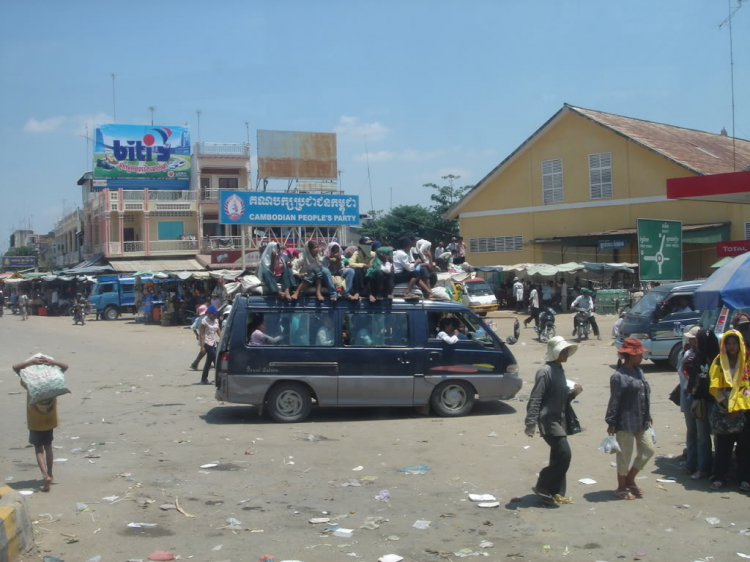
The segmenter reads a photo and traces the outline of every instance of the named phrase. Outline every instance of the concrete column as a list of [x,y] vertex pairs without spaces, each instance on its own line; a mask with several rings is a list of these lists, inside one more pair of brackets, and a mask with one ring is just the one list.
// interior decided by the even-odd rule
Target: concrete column
[[104,253],[105,257],[110,257],[110,240],[111,218],[111,214],[108,210],[104,216],[104,235],[103,239],[104,245]]
[[[118,224],[120,247],[120,255],[124,257],[124,213],[121,209],[118,213]],[[120,205],[122,208],[122,201],[120,201]]]
[[150,212],[146,211],[144,214],[144,235],[143,233],[144,241],[144,248],[146,256],[150,256]]

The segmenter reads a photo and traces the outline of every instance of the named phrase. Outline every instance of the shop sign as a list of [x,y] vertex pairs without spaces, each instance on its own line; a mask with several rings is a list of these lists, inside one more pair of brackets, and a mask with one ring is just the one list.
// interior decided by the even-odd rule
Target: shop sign
[[2,267],[7,268],[27,268],[36,267],[37,263],[37,256],[2,256]]
[[718,257],[735,257],[750,251],[750,240],[744,240],[742,241],[734,241],[720,242],[716,243],[716,251]]
[[101,179],[189,179],[191,168],[190,139],[189,130],[184,127],[160,127],[137,125],[111,125],[99,125],[95,131],[94,168],[94,179]]
[[257,192],[224,190],[220,192],[220,224],[246,224],[264,226],[324,226],[359,225],[359,196],[315,194],[258,194]]
[[598,240],[598,249],[601,250],[620,249],[624,249],[627,244],[626,240],[616,239],[611,240]]
[[642,281],[655,281],[682,280],[682,221],[643,219],[637,219],[639,266],[639,276]]

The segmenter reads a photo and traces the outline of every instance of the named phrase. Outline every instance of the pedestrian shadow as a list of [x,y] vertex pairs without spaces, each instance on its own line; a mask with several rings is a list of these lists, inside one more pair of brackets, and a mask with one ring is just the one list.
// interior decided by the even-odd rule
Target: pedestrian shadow
[[513,498],[513,499],[505,504],[505,508],[508,510],[514,510],[534,508],[542,508],[555,509],[561,506],[557,504],[545,504],[539,497],[532,493]]
[[[683,467],[679,466],[680,461],[679,457],[672,458],[662,457],[654,461],[655,470],[653,472],[657,478],[666,478],[675,480],[675,484],[665,483],[655,483],[667,487],[682,486],[685,490],[709,493],[726,493],[727,489],[723,488],[717,491],[709,489],[710,480],[707,478],[696,480],[691,479],[689,475],[684,472]],[[732,469],[729,473],[733,473]]]
[[22,481],[17,481],[5,482],[7,486],[14,490],[20,490],[32,488],[34,489],[42,487],[43,483],[43,479],[31,479]]
[[615,496],[613,490],[600,490],[598,491],[590,492],[583,494],[583,498],[586,502],[593,503],[600,503],[614,501],[624,501],[619,498]]
[[[333,422],[366,423],[376,421],[418,419],[428,417],[438,420],[449,420],[433,414],[426,416],[418,411],[416,407],[394,407],[336,408],[314,407],[305,423]],[[252,424],[275,424],[267,415],[260,415],[258,406],[240,405],[226,405],[213,408],[200,417],[208,424],[217,425]],[[498,402],[477,403],[470,414],[465,417],[475,417],[501,415],[510,415],[516,413],[516,409],[506,403]]]

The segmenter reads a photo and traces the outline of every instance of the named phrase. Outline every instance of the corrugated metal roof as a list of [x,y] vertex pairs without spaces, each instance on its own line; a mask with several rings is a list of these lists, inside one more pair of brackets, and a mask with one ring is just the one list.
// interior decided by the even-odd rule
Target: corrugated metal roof
[[117,272],[159,271],[164,272],[189,271],[201,271],[205,269],[195,259],[151,260],[115,260],[109,259],[110,263]]
[[705,175],[740,171],[750,166],[750,141],[736,138],[734,143],[736,150],[736,168],[733,162],[733,139],[727,136],[644,120],[567,105],[569,109],[642,145],[699,174]]

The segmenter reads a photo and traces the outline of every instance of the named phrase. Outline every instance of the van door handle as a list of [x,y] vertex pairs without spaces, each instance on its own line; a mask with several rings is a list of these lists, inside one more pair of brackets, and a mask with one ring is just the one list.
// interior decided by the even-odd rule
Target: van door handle
[[439,359],[442,354],[441,352],[437,351],[431,351],[429,354],[430,361],[431,360]]

